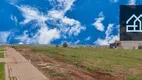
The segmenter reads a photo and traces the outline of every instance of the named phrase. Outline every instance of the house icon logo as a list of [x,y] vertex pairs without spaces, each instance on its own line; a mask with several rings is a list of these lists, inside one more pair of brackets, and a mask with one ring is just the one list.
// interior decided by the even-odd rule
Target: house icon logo
[[142,41],[142,5],[132,5],[134,6],[130,5],[120,5],[120,16],[119,21],[120,27],[119,31],[120,29],[119,35],[120,33],[120,40],[123,41]]
[[[142,14],[137,17],[134,13],[126,22],[126,32],[142,32],[142,21],[139,19],[142,18]],[[132,22],[132,18],[134,20],[132,25],[128,24],[130,23],[131,20]]]

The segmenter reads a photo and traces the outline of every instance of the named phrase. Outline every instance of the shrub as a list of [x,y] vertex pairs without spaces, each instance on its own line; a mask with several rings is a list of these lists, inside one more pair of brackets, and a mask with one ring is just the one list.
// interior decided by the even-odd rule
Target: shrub
[[68,47],[68,46],[67,42],[64,42],[63,45],[64,48]]
[[56,47],[59,47],[59,45],[56,45]]

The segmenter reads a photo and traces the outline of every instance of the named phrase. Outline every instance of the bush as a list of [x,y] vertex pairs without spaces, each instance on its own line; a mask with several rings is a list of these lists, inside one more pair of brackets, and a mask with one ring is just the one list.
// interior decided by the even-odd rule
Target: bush
[[65,43],[63,43],[63,47],[65,48],[69,46],[68,45],[65,41]]
[[56,47],[59,47],[59,45],[56,45]]

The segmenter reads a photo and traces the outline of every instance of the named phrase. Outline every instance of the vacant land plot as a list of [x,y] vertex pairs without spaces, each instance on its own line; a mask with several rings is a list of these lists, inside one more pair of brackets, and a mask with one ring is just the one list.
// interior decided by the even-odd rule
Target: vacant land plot
[[0,47],[0,58],[4,58],[4,48],[2,47]]
[[[117,49],[113,49],[87,48],[62,48],[37,46],[28,46],[30,47],[24,46],[16,46],[15,49],[19,50],[23,56],[24,55],[27,59],[31,59],[32,62],[38,64],[36,63],[40,63],[38,65],[34,65],[36,66],[42,71],[46,74],[48,74],[47,76],[50,76],[51,80],[53,80],[55,77],[56,76],[64,77],[64,79],[56,79],[59,80],[71,80],[69,79],[78,80],[122,80],[142,80],[142,50],[129,50]],[[48,68],[46,72],[48,73],[45,73],[45,72],[44,68]],[[83,77],[84,75],[85,77],[85,78]]]
[[0,63],[0,80],[5,80],[5,76],[4,67],[4,63]]

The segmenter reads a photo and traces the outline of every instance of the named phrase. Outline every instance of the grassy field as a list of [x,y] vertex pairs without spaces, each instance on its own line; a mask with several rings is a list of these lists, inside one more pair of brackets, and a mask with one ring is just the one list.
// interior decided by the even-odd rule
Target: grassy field
[[101,70],[106,71],[113,74],[120,74],[124,75],[126,80],[142,80],[142,50],[131,50],[115,49],[91,48],[62,48],[48,47],[30,46],[25,48],[31,48],[33,52],[46,54],[51,57],[68,63],[73,64],[84,69],[85,70],[90,71],[97,70]]
[[4,49],[3,47],[0,47],[0,58],[4,58],[4,51],[3,53]]
[[5,76],[4,67],[4,63],[0,63],[0,80],[5,80]]

